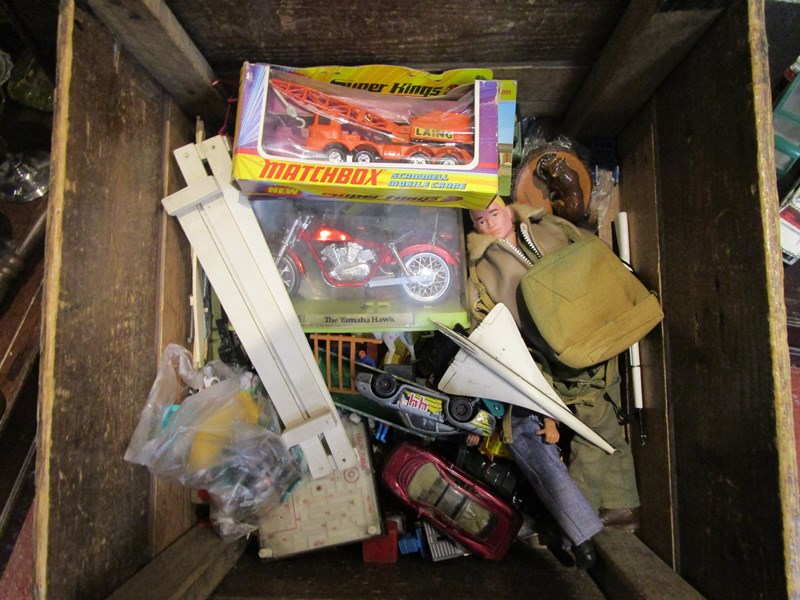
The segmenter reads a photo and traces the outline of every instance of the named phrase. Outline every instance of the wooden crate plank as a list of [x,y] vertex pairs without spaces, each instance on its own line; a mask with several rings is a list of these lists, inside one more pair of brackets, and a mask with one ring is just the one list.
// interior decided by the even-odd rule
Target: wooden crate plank
[[[792,597],[798,595],[798,564],[792,559],[800,553],[797,469],[791,427],[791,394],[777,209],[766,40],[763,30],[763,3],[746,1],[729,8],[659,90],[656,97],[660,219],[667,383],[673,429],[677,496],[679,572],[702,593],[710,597]],[[727,65],[723,76],[719,70],[721,56]]]
[[139,600],[145,596],[162,600],[192,600],[209,597],[220,582],[234,566],[245,550],[246,540],[242,538],[233,542],[225,542],[209,529],[198,527],[194,527],[182,536],[122,586],[109,596],[108,600]]
[[682,59],[712,22],[718,17],[722,9],[714,6],[705,9],[706,3],[691,2],[683,4],[696,4],[689,10],[663,10],[666,3],[649,0],[634,0],[628,7],[576,97],[572,100],[564,120],[564,129],[581,139],[596,137],[614,137],[654,92],[658,86]]
[[[458,24],[472,33],[462,39],[448,22],[448,35],[441,40],[447,49],[442,51],[426,32],[415,25],[411,14],[400,24],[354,29],[336,28],[337,43],[331,49],[328,36],[321,36],[316,14],[300,4],[283,8],[287,14],[294,12],[291,22],[272,18],[272,7],[264,6],[269,14],[260,20],[253,13],[242,14],[243,6],[221,0],[199,6],[172,2],[169,8],[159,0],[142,0],[123,4],[109,0],[91,0],[89,4],[126,47],[190,114],[202,114],[216,125],[224,115],[220,93],[209,85],[215,77],[206,55],[227,82],[226,94],[236,95],[238,75],[243,59],[301,66],[327,64],[397,63],[392,57],[377,58],[389,48],[403,48],[407,66],[437,70],[467,66],[491,66],[499,78],[515,78],[521,82],[520,97],[523,114],[561,117],[622,12],[623,4],[617,1],[575,3],[567,12],[555,1],[528,11],[526,6],[505,6],[492,13],[492,28],[480,28],[487,18],[485,6],[475,10],[462,4],[438,7],[439,12],[464,12]],[[367,10],[376,12],[375,2],[368,7],[348,7],[342,16],[348,21]],[[201,43],[201,54],[180,25],[184,24]],[[298,46],[298,31],[306,28],[313,33]],[[208,28],[207,22],[198,25],[205,14],[218,26]],[[372,52],[365,50],[371,42],[379,45]],[[268,35],[264,29],[276,28],[275,35]],[[345,42],[348,35],[355,36],[352,43]],[[497,22],[509,22],[506,28]],[[471,61],[465,53],[475,55]],[[574,31],[585,32],[577,37]]]
[[35,581],[37,597],[103,598],[149,560],[149,473],[142,467],[125,463],[122,458],[155,375],[153,351],[155,344],[162,182],[163,107],[166,97],[162,89],[124,52],[115,51],[115,42],[102,24],[88,12],[71,1],[63,2],[59,28],[59,82],[52,154],[52,185],[47,234],[43,340],[37,466]]
[[[168,344],[173,343],[188,347],[189,327],[189,310],[188,299],[191,283],[190,247],[177,222],[162,211],[160,227],[159,258],[157,330],[157,346],[154,350],[154,368],[163,350]],[[180,484],[153,477],[152,482],[151,505],[151,556],[157,555],[190,528],[195,519],[190,490]],[[195,129],[194,121],[185,117],[175,103],[169,103],[165,112],[164,145],[162,157],[164,176],[162,197],[183,187],[182,178],[170,150],[192,141]]]
[[190,116],[200,115],[221,122],[225,113],[225,100],[213,85],[216,77],[205,59],[188,36],[165,3],[160,0],[128,0],[123,3],[111,0],[86,0],[89,6],[114,35],[120,43],[164,88]]
[[702,596],[665,563],[637,537],[626,532],[608,529],[601,532],[594,538],[600,559],[591,572],[592,577],[607,596],[616,600],[631,600],[645,598],[672,598],[684,600],[702,600]]
[[[671,454],[672,444],[664,365],[663,330],[660,325],[640,342],[643,401],[643,417],[647,440],[644,446],[640,443],[640,434],[637,423],[631,426],[631,445],[638,474],[637,481],[641,501],[642,525],[639,535],[668,565],[675,565],[674,513],[675,475],[671,467],[673,459]],[[636,117],[619,140],[619,152],[623,176],[620,180],[621,209],[627,211],[630,225],[631,259],[636,272],[648,288],[654,290],[661,296],[661,246],[659,232],[659,221],[654,130],[655,124],[655,111],[652,103]]]
[[601,600],[607,597],[598,588],[588,573],[565,564],[545,547],[530,548],[515,543],[499,563],[481,560],[477,555],[436,562],[426,561],[417,555],[403,556],[395,564],[369,564],[364,562],[361,544],[349,544],[338,548],[326,548],[284,560],[262,561],[255,553],[246,552],[237,565],[223,580],[211,596],[213,600],[279,599],[286,600],[324,599],[328,600],[446,598],[454,599],[487,598],[494,600],[517,600],[521,598]]
[[509,79],[518,81],[517,102],[520,116],[550,117],[560,119],[565,113],[570,101],[576,94],[589,71],[589,66],[560,63],[538,63],[521,66],[490,66],[496,79]]
[[[519,79],[522,114],[561,117],[624,10],[625,1],[613,0],[572,2],[568,11],[556,0],[538,3],[535,12],[524,2],[508,3],[502,6],[472,6],[457,2],[437,2],[437,15],[459,15],[451,19],[430,19],[424,6],[404,6],[402,19],[387,18],[384,11],[394,12],[398,9],[373,2],[350,3],[346,6],[326,6],[323,15],[300,2],[287,2],[277,11],[269,4],[256,7],[229,0],[216,0],[198,5],[193,2],[170,2],[169,8],[160,0],[138,0],[132,3],[121,3],[110,0],[92,0],[88,2],[120,40],[189,113],[205,115],[213,124],[220,122],[223,108],[218,91],[209,87],[215,72],[226,82],[224,94],[235,97],[242,60],[299,66],[379,63],[398,64],[435,70],[477,66],[494,68],[497,77]],[[362,21],[369,14],[376,16],[367,27]],[[328,28],[323,25],[330,19],[338,25]],[[418,27],[421,18],[428,27]]]
[[534,6],[524,0],[516,0],[499,3],[472,3],[455,0],[398,4],[389,0],[354,0],[348,3],[315,5],[299,0],[287,0],[278,5],[270,3],[243,3],[237,0],[209,0],[199,3],[188,0],[169,0],[170,8],[217,74],[237,76],[242,60],[298,66],[332,64],[351,65],[377,63],[409,65],[438,64],[456,66],[495,64],[534,64],[545,60],[581,65],[591,65],[613,30],[628,3],[623,0],[572,0],[567,8],[561,0],[537,0]]

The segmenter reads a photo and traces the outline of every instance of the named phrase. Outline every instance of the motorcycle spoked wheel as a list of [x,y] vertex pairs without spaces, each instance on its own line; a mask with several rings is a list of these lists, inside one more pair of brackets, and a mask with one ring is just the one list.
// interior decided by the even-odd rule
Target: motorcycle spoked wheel
[[402,286],[407,296],[412,300],[419,303],[431,303],[442,299],[448,292],[452,283],[451,271],[445,260],[437,254],[430,252],[422,252],[413,254],[404,260],[405,266],[412,275],[426,275],[425,279],[420,282],[403,284]]
[[276,263],[277,269],[290,297],[294,296],[300,285],[300,275],[298,267],[292,259],[286,255],[283,255]]

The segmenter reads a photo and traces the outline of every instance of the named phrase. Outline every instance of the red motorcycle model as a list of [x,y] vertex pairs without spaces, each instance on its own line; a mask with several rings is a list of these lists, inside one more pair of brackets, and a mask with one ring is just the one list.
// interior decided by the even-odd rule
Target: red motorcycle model
[[362,286],[368,288],[391,286],[401,286],[406,296],[414,302],[424,304],[438,302],[446,296],[453,282],[452,268],[457,264],[456,258],[447,250],[433,243],[414,243],[406,246],[402,243],[414,232],[408,231],[392,241],[384,242],[355,237],[346,232],[330,227],[323,222],[311,228],[313,217],[307,214],[296,217],[283,239],[280,247],[273,257],[290,296],[297,292],[301,278],[306,272],[306,267],[295,250],[295,244],[302,242],[317,265],[325,282],[334,288]]

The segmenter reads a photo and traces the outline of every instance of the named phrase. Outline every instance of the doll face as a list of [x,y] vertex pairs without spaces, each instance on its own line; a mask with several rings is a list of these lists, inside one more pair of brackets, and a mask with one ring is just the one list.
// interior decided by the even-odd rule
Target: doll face
[[513,242],[516,237],[513,218],[513,213],[510,207],[503,205],[500,201],[495,201],[487,208],[481,211],[473,210],[469,212],[476,230],[479,233],[492,236],[501,239],[506,239]]

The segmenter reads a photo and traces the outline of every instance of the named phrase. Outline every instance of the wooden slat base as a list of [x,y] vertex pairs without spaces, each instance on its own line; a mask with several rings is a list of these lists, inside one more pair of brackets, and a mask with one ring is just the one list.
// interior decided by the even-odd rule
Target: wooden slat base
[[242,539],[227,544],[211,530],[195,526],[158,556],[110,596],[108,600],[138,600],[143,597],[156,598],[168,600],[207,598],[244,552],[246,541]]

